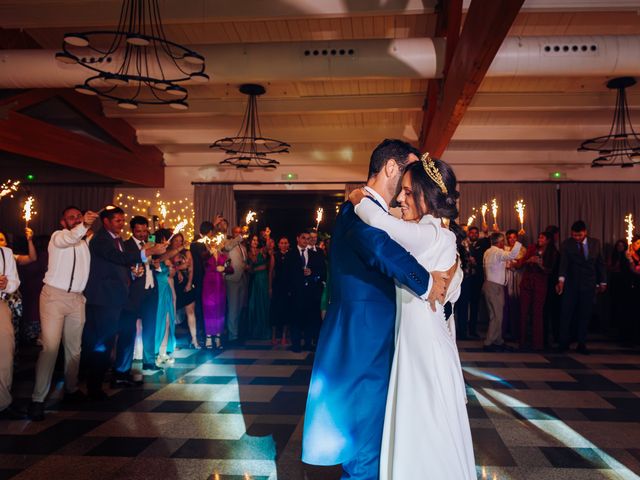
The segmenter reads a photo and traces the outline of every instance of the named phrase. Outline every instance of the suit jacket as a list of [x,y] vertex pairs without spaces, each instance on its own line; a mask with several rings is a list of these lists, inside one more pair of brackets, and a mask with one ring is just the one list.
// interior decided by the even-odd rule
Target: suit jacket
[[347,202],[342,205],[334,228],[330,255],[331,285],[331,301],[320,332],[309,391],[305,417],[302,458],[304,462],[317,465],[334,465],[352,460],[360,450],[376,438],[381,438],[384,413],[393,354],[395,331],[396,296],[394,279],[420,295],[426,294],[430,279],[429,273],[403,248],[395,242],[383,231],[367,225],[355,215],[353,204]]
[[[134,312],[140,310],[143,300],[148,296],[158,295],[157,294],[155,279],[153,288],[145,289],[146,277],[145,273],[141,277],[131,278],[131,282],[129,288],[129,295],[127,303],[124,308],[129,311]],[[124,242],[124,251],[132,253],[138,253],[140,250],[138,241],[133,236]]]
[[490,240],[486,238],[480,238],[474,243],[469,245],[469,255],[475,259],[475,265],[470,265],[469,268],[470,275],[476,277],[483,279],[484,277],[484,268],[483,263],[484,253],[491,247]]
[[116,307],[122,307],[127,303],[129,295],[129,285],[131,281],[131,272],[130,267],[138,263],[142,263],[141,251],[121,251],[116,247],[115,240],[108,231],[103,228],[95,233],[89,244],[91,258],[89,278],[84,293],[88,304]]
[[208,257],[207,248],[205,244],[195,241],[190,244],[190,251],[192,255],[193,280],[193,284],[196,289],[202,288],[202,282],[204,275],[204,266]]
[[246,279],[246,264],[247,252],[242,250],[244,248],[241,244],[244,239],[240,236],[227,240],[224,246],[225,253],[226,251],[231,262],[231,266],[233,269],[233,273],[225,276],[225,281],[235,283],[242,281]]
[[606,275],[605,264],[600,243],[597,239],[587,237],[587,243],[588,255],[586,259],[580,253],[579,244],[572,238],[567,239],[562,243],[560,253],[560,263],[558,275],[565,278],[565,289],[586,290],[594,290],[596,285],[606,282]]

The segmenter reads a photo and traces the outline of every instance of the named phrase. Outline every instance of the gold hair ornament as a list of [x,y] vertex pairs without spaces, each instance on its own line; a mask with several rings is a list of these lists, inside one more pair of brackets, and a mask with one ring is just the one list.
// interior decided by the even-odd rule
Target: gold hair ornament
[[424,169],[427,174],[439,187],[444,194],[448,194],[448,191],[445,185],[440,172],[432,158],[430,156],[429,152],[425,152],[421,157],[421,161]]

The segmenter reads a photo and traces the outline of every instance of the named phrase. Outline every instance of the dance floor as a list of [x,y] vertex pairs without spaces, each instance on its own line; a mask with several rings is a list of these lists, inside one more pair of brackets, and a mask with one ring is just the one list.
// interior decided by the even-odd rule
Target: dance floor
[[[50,398],[45,422],[0,422],[0,479],[144,479],[241,480],[256,479],[331,480],[340,478],[340,468],[309,468],[300,463],[302,420],[313,355],[298,354],[266,345],[255,344],[220,352],[179,350],[174,368],[147,378],[144,387],[109,391],[109,401],[69,406]],[[468,401],[479,479],[580,479],[638,479],[640,474],[640,356],[607,343],[593,343],[591,356],[524,353],[484,353],[479,342],[461,342],[460,347],[468,388]],[[32,385],[32,367],[22,362],[14,390],[18,401],[27,401]]]

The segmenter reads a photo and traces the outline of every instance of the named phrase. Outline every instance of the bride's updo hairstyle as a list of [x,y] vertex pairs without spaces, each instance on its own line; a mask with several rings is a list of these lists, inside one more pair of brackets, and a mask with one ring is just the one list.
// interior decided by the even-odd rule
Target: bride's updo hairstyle
[[[457,200],[460,195],[456,188],[457,180],[452,168],[446,163],[438,159],[434,159],[424,154],[422,159],[409,165],[404,174],[411,173],[411,186],[417,209],[420,217],[428,213],[437,218],[443,219],[451,231],[457,236],[458,245],[467,236],[455,220],[458,216]],[[423,197],[428,208],[428,212],[423,211],[419,197]]]

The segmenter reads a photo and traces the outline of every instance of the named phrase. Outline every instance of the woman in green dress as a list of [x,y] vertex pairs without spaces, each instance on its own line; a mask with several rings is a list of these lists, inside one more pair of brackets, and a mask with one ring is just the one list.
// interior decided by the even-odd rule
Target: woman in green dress
[[270,259],[268,254],[257,235],[253,235],[250,240],[250,246],[248,254],[248,262],[251,277],[249,289],[249,294],[247,310],[247,328],[249,338],[256,339],[269,339],[271,336],[271,330],[269,318],[269,313],[268,270]]

